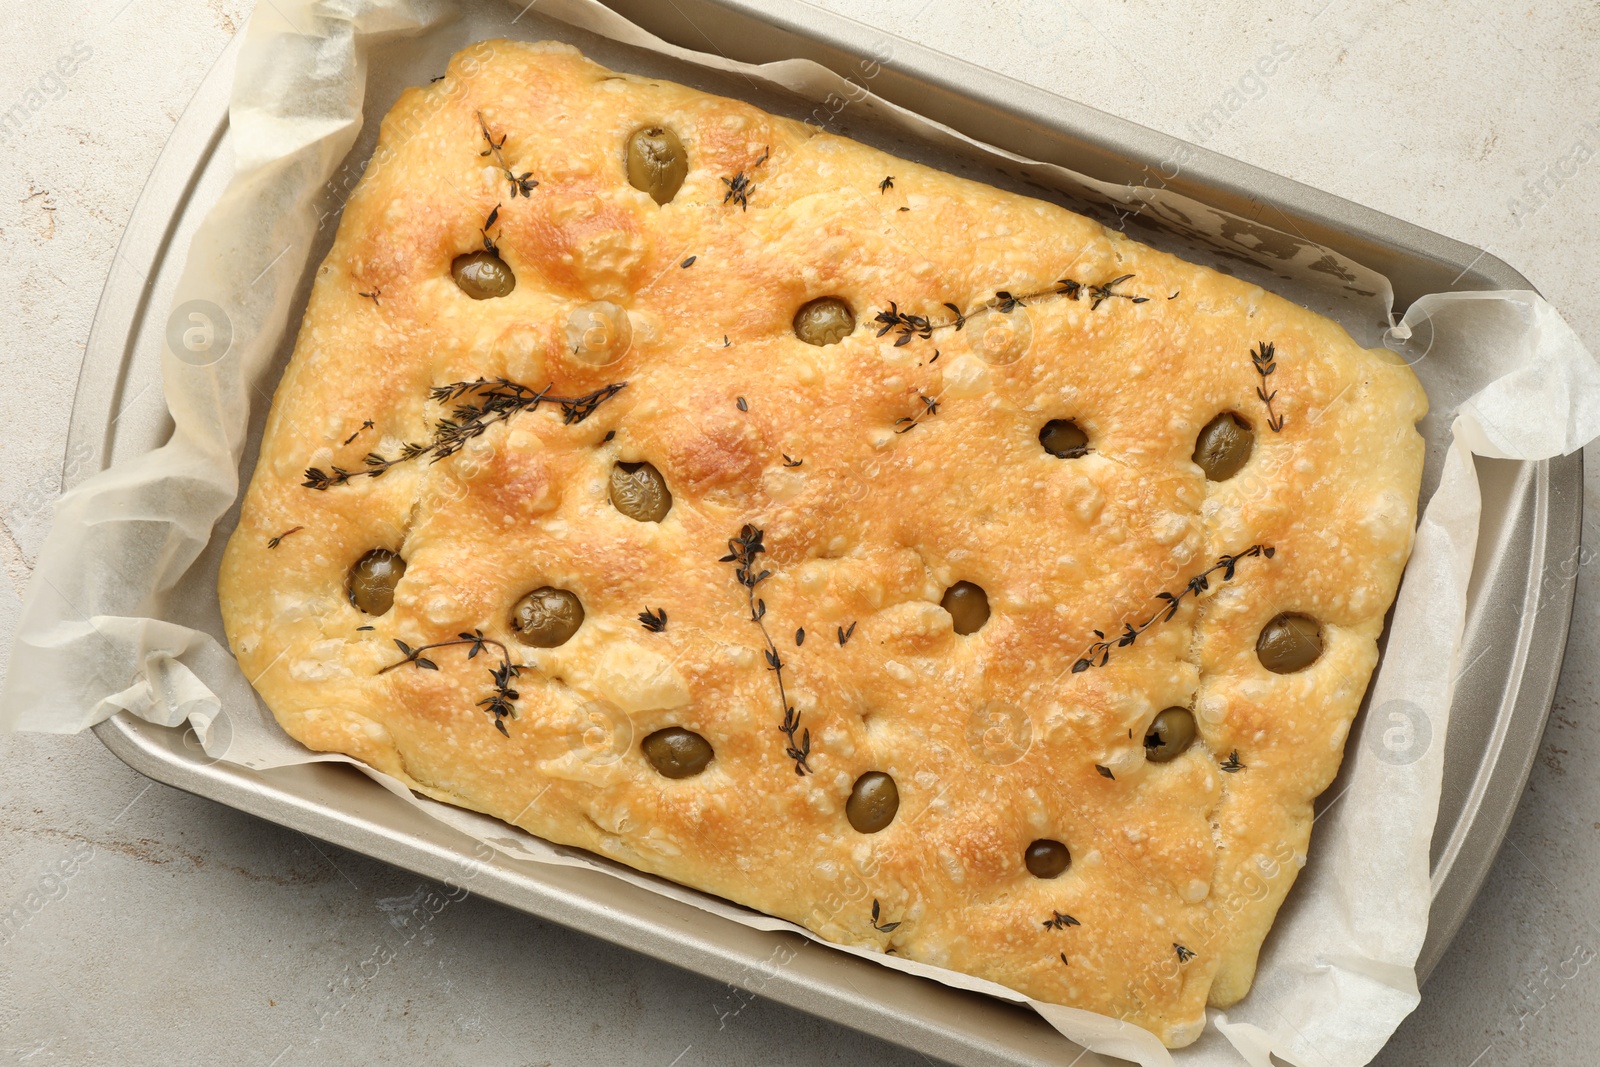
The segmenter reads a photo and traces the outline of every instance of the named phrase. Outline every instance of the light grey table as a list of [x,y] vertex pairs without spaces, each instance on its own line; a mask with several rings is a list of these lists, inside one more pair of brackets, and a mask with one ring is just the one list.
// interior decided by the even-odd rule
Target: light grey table
[[[0,917],[0,967],[0,1062],[82,1064],[406,1062],[481,1064],[916,1064],[924,1058],[474,898],[450,904],[427,924],[405,918],[432,887],[407,874],[142,779],[87,736],[0,738]],[[915,40],[1490,249],[1526,274],[1600,351],[1600,49],[1600,10],[1592,4],[1516,8],[1455,0],[1307,0],[1283,6],[1221,0],[1198,18],[1185,5],[1008,0],[893,0],[865,13],[849,0],[826,4]],[[99,290],[142,182],[188,96],[248,14],[249,0],[60,0],[0,7],[0,289],[13,295],[0,343],[4,423],[0,445],[0,650],[9,646],[23,587],[47,529],[78,365]],[[1600,1037],[1600,689],[1600,451],[1590,450],[1585,553],[1565,671],[1543,748],[1504,850],[1471,917],[1381,1063],[1468,1066],[1596,1063]],[[1282,58],[1270,78],[1251,73],[1259,56]]]

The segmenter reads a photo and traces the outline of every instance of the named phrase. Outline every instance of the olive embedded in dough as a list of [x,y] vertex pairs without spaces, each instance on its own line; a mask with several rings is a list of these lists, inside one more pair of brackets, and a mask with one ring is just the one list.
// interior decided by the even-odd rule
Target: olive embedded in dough
[[510,267],[495,253],[485,250],[480,250],[455,257],[450,269],[456,283],[471,299],[480,300],[503,297],[511,293],[516,285],[516,278]]
[[1323,640],[1320,624],[1310,617],[1296,613],[1280,613],[1268,622],[1261,631],[1256,646],[1257,655],[1262,665],[1270,671],[1280,674],[1295,673],[1308,667],[1318,659],[1323,651]]
[[824,297],[809,301],[800,307],[793,318],[793,328],[797,337],[808,344],[819,346],[835,344],[854,331],[856,324],[854,313],[846,302],[836,297]]
[[1192,713],[1186,708],[1175,706],[1165,709],[1156,715],[1144,738],[1144,745],[1147,759],[1152,762],[1164,763],[1173,759],[1189,747],[1196,735],[1196,727]]
[[1053,879],[1064,873],[1070,863],[1070,854],[1065,845],[1058,841],[1049,839],[1040,839],[1032,842],[1025,851],[1025,864],[1029,872],[1036,877],[1043,879]]
[[1224,481],[1238,473],[1249,459],[1253,450],[1254,434],[1248,423],[1232,412],[1225,412],[1215,417],[1198,434],[1192,460],[1203,469],[1207,478],[1212,481]]
[[1089,451],[1087,434],[1071,419],[1053,419],[1044,425],[1039,434],[1039,441],[1046,452],[1058,458],[1077,458],[1086,455]]
[[617,462],[612,468],[609,493],[610,499],[616,509],[629,518],[642,522],[661,522],[672,506],[672,496],[663,477],[650,462]]
[[659,126],[648,126],[635,130],[627,140],[626,169],[629,182],[637,189],[647,192],[658,205],[664,205],[674,198],[686,178],[688,166],[687,154],[680,139],[672,129]]
[[899,804],[898,790],[894,779],[886,773],[873,771],[861,775],[856,781],[846,805],[847,819],[857,831],[866,834],[876,833],[887,827],[895,818]]
[[518,640],[525,645],[542,648],[555,648],[567,642],[578,630],[584,619],[584,610],[578,598],[568,591],[547,586],[535,590],[522,598],[514,607],[511,624]]
[[646,757],[657,772],[669,779],[683,779],[699,774],[708,766],[714,756],[714,749],[701,735],[679,727],[671,727],[653,732],[643,740],[641,747]]
[[351,568],[347,583],[347,594],[351,603],[364,613],[376,616],[384,615],[391,609],[396,586],[405,573],[406,563],[399,554],[383,549],[374,549],[365,555]]
[[968,581],[961,581],[947,589],[941,601],[941,606],[951,615],[955,632],[962,635],[971,634],[983,627],[990,617],[990,609],[985,591],[980,586]]

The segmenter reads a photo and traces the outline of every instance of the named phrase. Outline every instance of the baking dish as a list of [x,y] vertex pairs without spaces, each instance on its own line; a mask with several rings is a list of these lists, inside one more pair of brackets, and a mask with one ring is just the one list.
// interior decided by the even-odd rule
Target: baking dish
[[[890,54],[873,78],[873,92],[1017,153],[1059,163],[1104,181],[1151,183],[1154,174],[1180,194],[1236,214],[1267,218],[1380,270],[1392,280],[1400,307],[1419,294],[1452,288],[1518,289],[1529,285],[1492,256],[945,57],[799,5],[688,1],[673,6],[613,3],[619,12],[668,40],[753,61],[801,55],[845,73]],[[1419,971],[1430,969],[1464,915],[1504,833],[1538,742],[1559,669],[1571,605],[1572,579],[1559,562],[1577,555],[1582,463],[1576,456],[1539,463],[1479,461],[1485,513],[1468,622],[1466,658],[1447,743],[1444,793],[1434,847],[1434,909]],[[758,934],[600,876],[482,859],[475,890],[507,903],[940,1056],[965,1062],[1070,1063],[1073,1053],[1054,1031],[1026,1012],[821,950],[787,934]],[[188,233],[226,180],[228,63],[225,59],[186,112],[136,207],[96,316],[73,414],[68,456],[93,448],[94,462],[77,464],[83,474],[160,443],[168,433],[151,355]],[[344,768],[303,767],[259,774],[209,760],[181,735],[121,715],[96,728],[108,747],[145,774],[437,878],[453,876],[471,844]],[[524,33],[537,36],[543,15],[528,13]]]

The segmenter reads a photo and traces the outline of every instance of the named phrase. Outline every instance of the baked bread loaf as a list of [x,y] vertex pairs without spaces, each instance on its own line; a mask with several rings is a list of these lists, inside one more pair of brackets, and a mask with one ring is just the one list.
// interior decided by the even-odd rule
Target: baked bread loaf
[[1386,353],[1362,350],[1339,326],[1257,287],[1142,246],[1064,209],[950,176],[732,100],[601,68],[566,45],[490,41],[455,56],[444,79],[401,96],[321,267],[219,578],[227,634],[242,667],[288,733],[313,749],[353,755],[421,792],[801,924],[823,936],[986,977],[1035,998],[1130,1019],[1177,1047],[1199,1035],[1206,1008],[1243,997],[1272,919],[1305,859],[1314,800],[1335,775],[1414,533],[1425,397],[1410,369]]

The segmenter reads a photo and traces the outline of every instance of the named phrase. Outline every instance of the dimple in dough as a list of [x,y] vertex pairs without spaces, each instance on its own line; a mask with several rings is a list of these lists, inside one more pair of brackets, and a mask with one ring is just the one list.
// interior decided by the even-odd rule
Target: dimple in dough
[[[806,925],[824,937],[983,976],[1036,998],[1129,1019],[1177,1047],[1199,1035],[1207,1003],[1226,1007],[1246,993],[1267,928],[1304,862],[1315,799],[1334,776],[1411,543],[1422,458],[1423,391],[1407,366],[1357,346],[1340,326],[1258,288],[1142,246],[1064,209],[949,176],[726,98],[601,68],[565,45],[485,41],[455,56],[443,81],[407,91],[383,122],[379,146],[322,265],[219,579],[231,647],[285,730],[312,749],[350,753],[428,795]],[[570,398],[626,382],[579,422],[550,402],[495,422],[446,459],[423,457],[320,490],[304,485],[306,468],[355,470],[430,437],[451,411],[434,386],[496,378]],[[689,155],[683,187],[663,206],[627,181],[623,144],[643,124],[671,127]],[[510,631],[514,603],[544,585],[573,592],[586,612],[577,634],[557,649],[527,648]],[[1309,669],[1281,676],[1263,669],[1254,647],[1263,625],[1285,610],[1319,620],[1325,651]],[[1227,410],[1253,427],[1255,451],[1239,475],[1211,483],[1190,459],[1199,430]],[[350,566],[374,547],[401,553],[408,566],[385,616],[363,616],[343,595]],[[614,463],[651,462],[673,495],[662,522],[635,522],[608,500]],[[672,725],[701,734],[716,753],[702,774],[669,781],[640,752],[645,736]],[[517,278],[510,296],[473,301],[451,280],[451,261],[488,237]],[[893,776],[900,806],[888,828],[864,835],[845,816],[853,782],[871,770]],[[840,343],[816,347],[795,337],[795,310],[819,296],[844,299],[858,321]],[[1171,763],[1144,759],[1145,729],[1169,706],[1192,708],[1199,737]],[[975,634],[957,635],[939,600],[959,580],[985,589],[991,616]],[[745,526],[762,531],[764,580],[748,591],[722,557]],[[1058,460],[1037,438],[1050,419],[1073,419],[1090,440],[1088,455]],[[519,670],[504,736],[487,708],[502,645]],[[1064,843],[1071,865],[1050,880],[1029,874],[1024,853],[1038,839]],[[389,671],[402,652],[480,631],[493,645],[446,645]],[[1189,580],[1254,545],[1262,551],[1187,593]],[[1185,594],[1131,645],[1114,640],[1164,607],[1159,594]],[[1277,370],[1264,380],[1250,355],[1271,343]],[[800,722],[786,735],[778,679]]]

